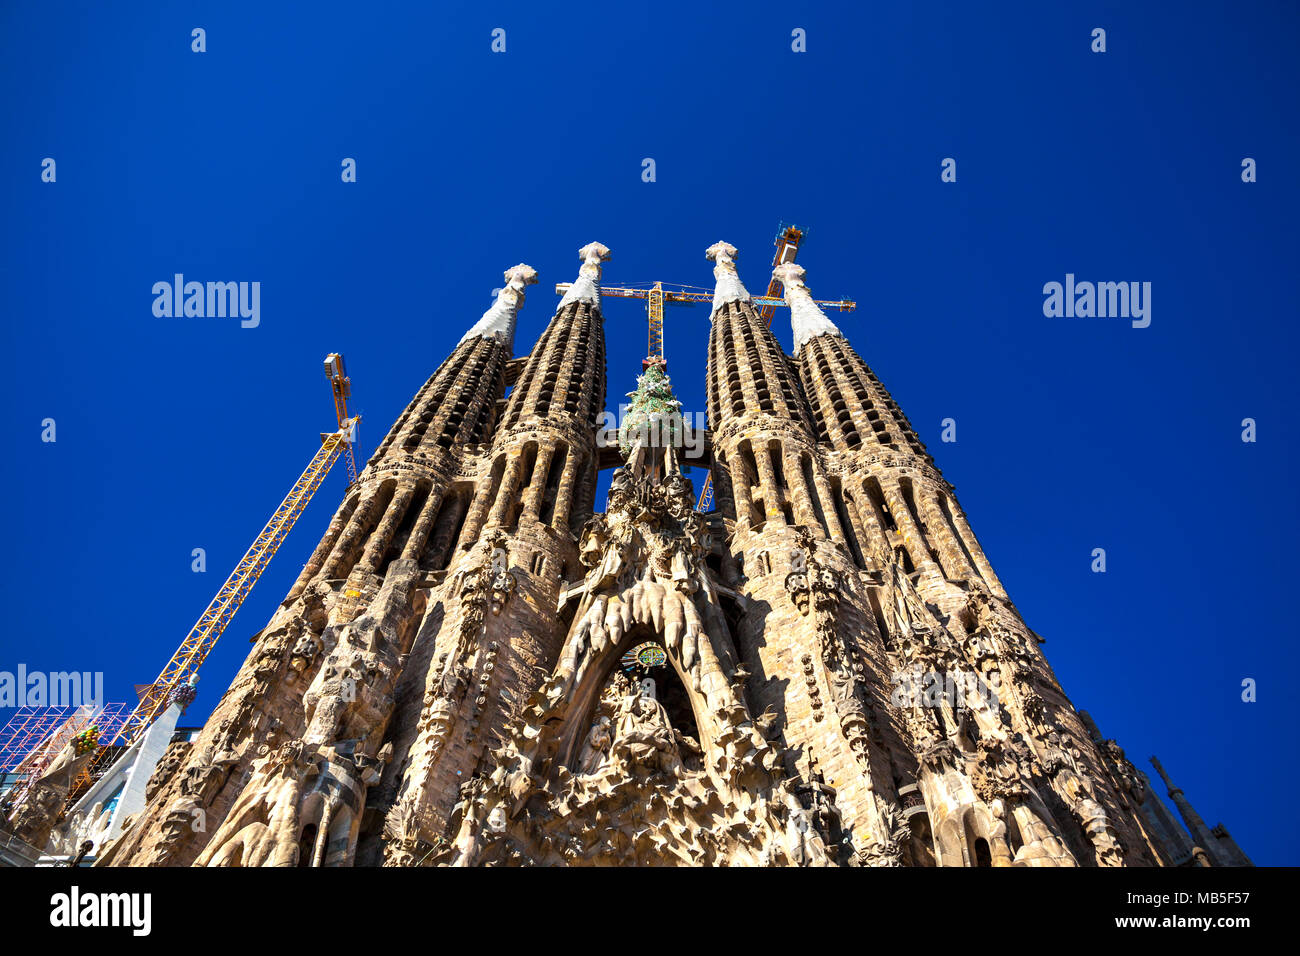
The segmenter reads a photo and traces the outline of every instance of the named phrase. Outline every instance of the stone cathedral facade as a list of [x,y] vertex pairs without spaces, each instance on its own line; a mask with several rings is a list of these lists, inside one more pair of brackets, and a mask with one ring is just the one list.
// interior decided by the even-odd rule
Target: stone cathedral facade
[[[683,422],[662,362],[647,361],[617,435],[596,426],[607,400],[600,285],[605,246],[585,245],[579,275],[528,355],[513,357],[517,316],[536,271],[515,265],[494,304],[428,379],[386,435],[198,739],[169,749],[149,784],[148,807],[99,859],[99,865],[223,866],[648,865],[1101,866],[1234,862],[1209,831],[1193,846],[1122,751],[1071,705],[984,553],[951,487],[880,380],[810,297],[800,265],[778,266],[793,324],[795,355],[787,355],[757,313],[736,269],[736,249],[721,241],[706,250],[716,278],[707,377],[709,431],[703,461],[685,457]],[[711,468],[717,510],[700,513],[684,465]],[[612,469],[607,500],[595,500],[600,471]]]

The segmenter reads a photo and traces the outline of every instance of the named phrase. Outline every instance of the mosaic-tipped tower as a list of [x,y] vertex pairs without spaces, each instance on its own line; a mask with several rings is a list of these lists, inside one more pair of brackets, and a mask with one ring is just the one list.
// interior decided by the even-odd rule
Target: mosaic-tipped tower
[[1039,639],[1020,618],[966,521],[953,492],[894,400],[840,331],[818,308],[804,284],[805,269],[790,262],[775,268],[789,306],[800,377],[815,422],[818,449],[830,475],[833,506],[846,533],[840,551],[865,587],[848,589],[843,604],[856,607],[868,621],[863,648],[889,706],[878,710],[874,752],[886,754],[890,778],[882,791],[907,821],[903,850],[912,861],[950,865],[1105,866],[1150,862],[1159,855],[1108,773],[1107,764],[1038,649]]
[[951,490],[908,421],[883,385],[842,334],[813,301],[805,285],[803,267],[790,263],[778,266],[773,274],[783,282],[790,311],[800,376],[810,404],[820,444],[865,465],[840,484],[835,504],[845,514],[848,542],[859,563],[880,563],[899,550],[907,573],[920,569],[931,579],[978,580],[1001,598],[1006,595]]
[[808,410],[790,361],[755,309],[735,267],[736,248],[720,241],[706,249],[706,257],[714,262],[715,283],[708,365],[708,408],[715,462],[715,482],[720,507],[742,530],[760,528],[769,522],[789,526],[797,524],[820,527],[822,535],[840,535],[833,515],[824,527],[816,515],[825,492],[812,465],[813,438]]
[[143,818],[113,848],[105,861],[133,865],[345,865],[354,862],[361,844],[379,839],[367,803],[394,755],[390,726],[401,684],[412,679],[409,664],[428,654],[416,646],[430,599],[439,600],[436,583],[451,558],[467,498],[458,477],[474,464],[476,446],[493,433],[497,402],[505,385],[517,312],[537,272],[522,263],[505,272],[506,284],[491,307],[426,382],[390,430],[344,500],[280,609],[256,637],[250,655],[193,745],[174,746],[160,764]]
[[572,529],[592,513],[597,463],[594,422],[604,403],[604,340],[600,304],[600,269],[611,253],[598,242],[581,248],[581,272],[519,371],[489,445],[474,459],[466,515],[455,556],[443,582],[442,617],[425,623],[419,657],[410,674],[424,673],[420,687],[408,691],[422,702],[395,743],[400,758],[392,775],[392,803],[384,809],[400,837],[385,844],[385,861],[397,865],[438,842],[460,797],[460,789],[504,730],[515,705],[533,691],[560,650],[556,607],[562,585],[579,564]]
[[788,772],[806,784],[832,788],[845,842],[862,860],[894,858],[901,829],[886,743],[902,743],[887,711],[888,689],[868,678],[887,669],[886,655],[870,614],[865,590],[845,545],[844,513],[833,506],[839,495],[821,448],[793,364],[755,309],[735,270],[735,247],[718,242],[705,253],[714,261],[716,285],[708,369],[709,411],[718,506],[730,536],[729,563],[739,571],[737,588],[746,607],[758,610],[738,618],[737,645],[751,676],[746,687],[751,708],[773,714],[774,733],[785,750]]

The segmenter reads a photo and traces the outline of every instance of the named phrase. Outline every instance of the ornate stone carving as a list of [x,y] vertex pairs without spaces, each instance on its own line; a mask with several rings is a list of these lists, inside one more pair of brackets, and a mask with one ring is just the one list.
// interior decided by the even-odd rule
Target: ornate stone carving
[[[621,468],[592,422],[605,405],[599,267],[609,250],[594,243],[582,249],[583,269],[531,356],[511,359],[516,313],[535,271],[521,265],[505,273],[508,287],[423,387],[378,450],[193,747],[168,751],[149,787],[143,822],[101,859],[117,864],[287,865],[352,863],[421,866],[445,864],[1072,865],[1071,847],[1087,864],[1162,860],[1143,810],[1144,780],[1113,743],[1066,737],[1078,727],[1038,645],[996,578],[953,493],[887,391],[811,301],[798,266],[777,269],[796,312],[798,356],[786,356],[740,283],[733,246],[714,245],[718,284],[709,354],[710,456],[701,461],[717,484],[716,511],[701,514],[678,448],[688,432],[661,358],[647,359],[618,436]],[[891,681],[911,672],[945,679],[906,700],[889,693]],[[598,473],[611,478],[605,513],[594,513]],[[834,787],[821,778],[819,760],[834,768]]]
[[[450,823],[450,848],[442,859],[451,864],[531,862],[657,865],[666,863],[821,864],[830,861],[816,820],[827,816],[825,806],[806,808],[782,771],[781,751],[765,737],[775,715],[752,718],[744,701],[745,671],[737,666],[729,635],[706,624],[723,618],[714,605],[718,588],[703,560],[709,549],[707,525],[694,508],[690,484],[682,478],[674,448],[657,448],[630,433],[622,450],[627,464],[612,475],[606,513],[588,521],[578,541],[578,553],[587,572],[575,594],[578,605],[556,669],[513,719],[502,745],[492,755],[491,771],[466,783]],[[698,725],[699,739],[673,724],[650,679],[637,684],[617,670],[601,689],[597,685],[615,657],[649,640],[662,645],[665,681],[680,681]]]
[[171,781],[172,777],[188,756],[192,748],[192,744],[189,740],[171,742],[146,783],[145,794],[145,802],[152,802],[156,794]]
[[1144,803],[1146,798],[1146,786],[1143,779],[1118,743],[1112,739],[1105,740],[1101,748],[1102,754],[1107,760],[1122,792],[1136,804],[1140,805]]
[[1044,753],[1042,767],[1055,789],[1078,820],[1094,849],[1099,866],[1122,866],[1124,857],[1123,846],[1105,810],[1098,801],[1093,781],[1083,768],[1081,751],[1069,734],[1053,730],[1044,735]]
[[[368,786],[377,783],[392,755],[392,747],[380,743],[394,706],[393,690],[423,599],[411,593],[417,569],[415,561],[397,560],[372,603],[362,615],[330,634],[332,647],[303,697],[305,729],[302,736],[262,745],[260,757],[253,762],[251,777],[195,863],[207,866],[293,866],[302,858],[312,866],[339,865],[351,860]],[[205,768],[194,767],[180,789],[197,805],[206,805],[209,799]],[[179,830],[187,806],[176,808],[174,829]]]
[[[807,527],[795,526],[796,544],[790,555],[792,571],[786,576],[785,587],[802,616],[814,614],[820,659],[827,675],[842,733],[864,770],[870,775],[871,729],[875,723],[865,682],[865,667],[856,642],[842,634],[838,618],[841,595],[841,582],[839,574],[820,560],[816,552],[816,539]],[[819,695],[809,655],[804,655],[803,661],[805,674],[814,703],[814,719],[821,720]]]
[[860,849],[856,854],[853,862],[859,866],[882,867],[898,867],[903,865],[903,848],[909,836],[910,832],[906,819],[896,804],[884,802],[877,796],[876,803],[881,835]]
[[509,600],[517,585],[515,573],[509,567],[510,556],[507,544],[508,540],[504,533],[499,530],[495,530],[488,535],[489,545],[491,549],[490,556],[489,606],[493,615],[499,615]]

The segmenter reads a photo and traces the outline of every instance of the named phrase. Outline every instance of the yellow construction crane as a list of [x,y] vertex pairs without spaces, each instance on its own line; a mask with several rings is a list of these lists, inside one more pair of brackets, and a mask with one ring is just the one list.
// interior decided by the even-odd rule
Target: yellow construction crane
[[[259,534],[152,684],[142,691],[139,702],[114,735],[104,737],[87,771],[76,784],[85,784],[104,772],[111,758],[121,752],[119,747],[132,745],[167,708],[174,692],[192,680],[230,621],[341,454],[347,457],[350,487],[357,477],[353,448],[359,417],[348,414],[347,399],[352,396],[342,354],[330,353],[323,363],[333,391],[338,429],[321,435],[321,446]],[[74,784],[70,801],[85,788]]]
[[[355,427],[360,420],[359,416],[355,418],[349,417],[346,400],[351,397],[350,379],[347,375],[342,353],[331,353],[325,359],[325,371],[330,381],[340,433],[347,432],[343,439],[349,477],[349,487],[357,481],[357,473],[353,449],[356,440]],[[323,445],[329,436],[323,432],[321,436]]]
[[[663,281],[648,287],[601,286],[601,296],[646,298],[649,332],[647,356],[642,367],[647,367],[653,362],[663,360],[663,309],[665,304],[687,304],[713,301],[714,290],[676,284],[665,290]],[[796,226],[781,223],[775,240],[776,250],[772,266],[794,261],[798,248],[807,232]],[[773,276],[765,295],[752,297],[753,304],[769,329],[777,307],[786,305],[783,296],[783,284]],[[710,472],[706,476],[697,507],[701,511],[707,511],[712,505],[712,485]],[[819,306],[850,312],[857,306],[852,300],[814,300]],[[572,286],[571,282],[556,285],[556,293],[562,295]]]
[[[601,286],[601,296],[646,298],[649,324],[647,363],[663,358],[663,308],[665,304],[689,304],[713,301],[714,290],[682,285],[673,285],[666,289],[664,282],[656,282],[650,287]],[[769,326],[776,307],[784,306],[781,283],[773,278],[768,295],[752,297],[752,301]],[[850,300],[814,300],[822,307],[851,312],[857,304]],[[571,287],[572,283],[558,283],[555,292],[561,296]]]

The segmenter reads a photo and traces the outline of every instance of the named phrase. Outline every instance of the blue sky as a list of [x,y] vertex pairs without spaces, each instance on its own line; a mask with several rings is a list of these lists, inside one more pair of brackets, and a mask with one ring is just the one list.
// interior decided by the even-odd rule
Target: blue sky
[[[541,272],[520,317],[517,350],[529,349],[555,308],[554,284],[575,278],[578,246],[597,239],[613,249],[605,281],[712,284],[704,248],[721,238],[738,246],[740,275],[753,292],[764,288],[779,220],[809,228],[801,257],[814,296],[856,298],[859,310],[837,319],[918,428],[1069,694],[1141,765],[1155,752],[1211,825],[1221,819],[1259,864],[1300,863],[1300,835],[1283,796],[1297,784],[1288,702],[1297,659],[1288,599],[1296,534],[1294,385],[1297,125],[1294,4],[1159,4],[837,5],[615,4],[548,11],[523,4],[329,5],[279,10],[264,4],[7,4],[0,12],[0,295],[10,353],[3,389],[9,546],[1,580],[0,669],[103,670],[110,701],[152,679],[298,475],[334,420],[321,358],[346,353],[365,455],[489,301],[504,268],[523,260]],[[206,664],[192,717],[205,718],[310,552],[344,491],[341,467],[328,480]],[[1095,281],[1151,281],[1152,323],[1044,317],[1042,286],[1069,273]],[[262,322],[153,316],[151,286],[179,272],[199,281],[260,281]],[[686,410],[703,410],[707,306],[668,311],[668,367]],[[642,302],[605,300],[611,404],[632,388],[646,344]],[[1241,182],[1242,158],[1258,160],[1258,183]],[[940,182],[942,158],[957,159],[957,183]],[[340,181],[342,158],[357,159],[357,183]],[[1092,28],[1107,29],[1107,52],[1090,52]],[[194,547],[207,549],[208,573],[190,571]],[[1258,702],[1240,701],[1242,679],[1258,680]],[[1107,573],[1089,571],[1095,547],[1107,549]],[[1258,421],[1258,442],[1240,441],[1244,417]],[[206,29],[207,53],[191,52],[192,28]],[[940,420],[951,417],[959,440],[941,444]],[[56,419],[57,442],[40,442],[42,419]],[[806,30],[807,53],[791,51],[792,29]],[[56,159],[56,182],[41,182],[43,158]],[[506,29],[506,53],[489,49],[496,27]],[[656,182],[641,181],[642,159],[656,160]],[[773,326],[789,349],[788,314]]]

